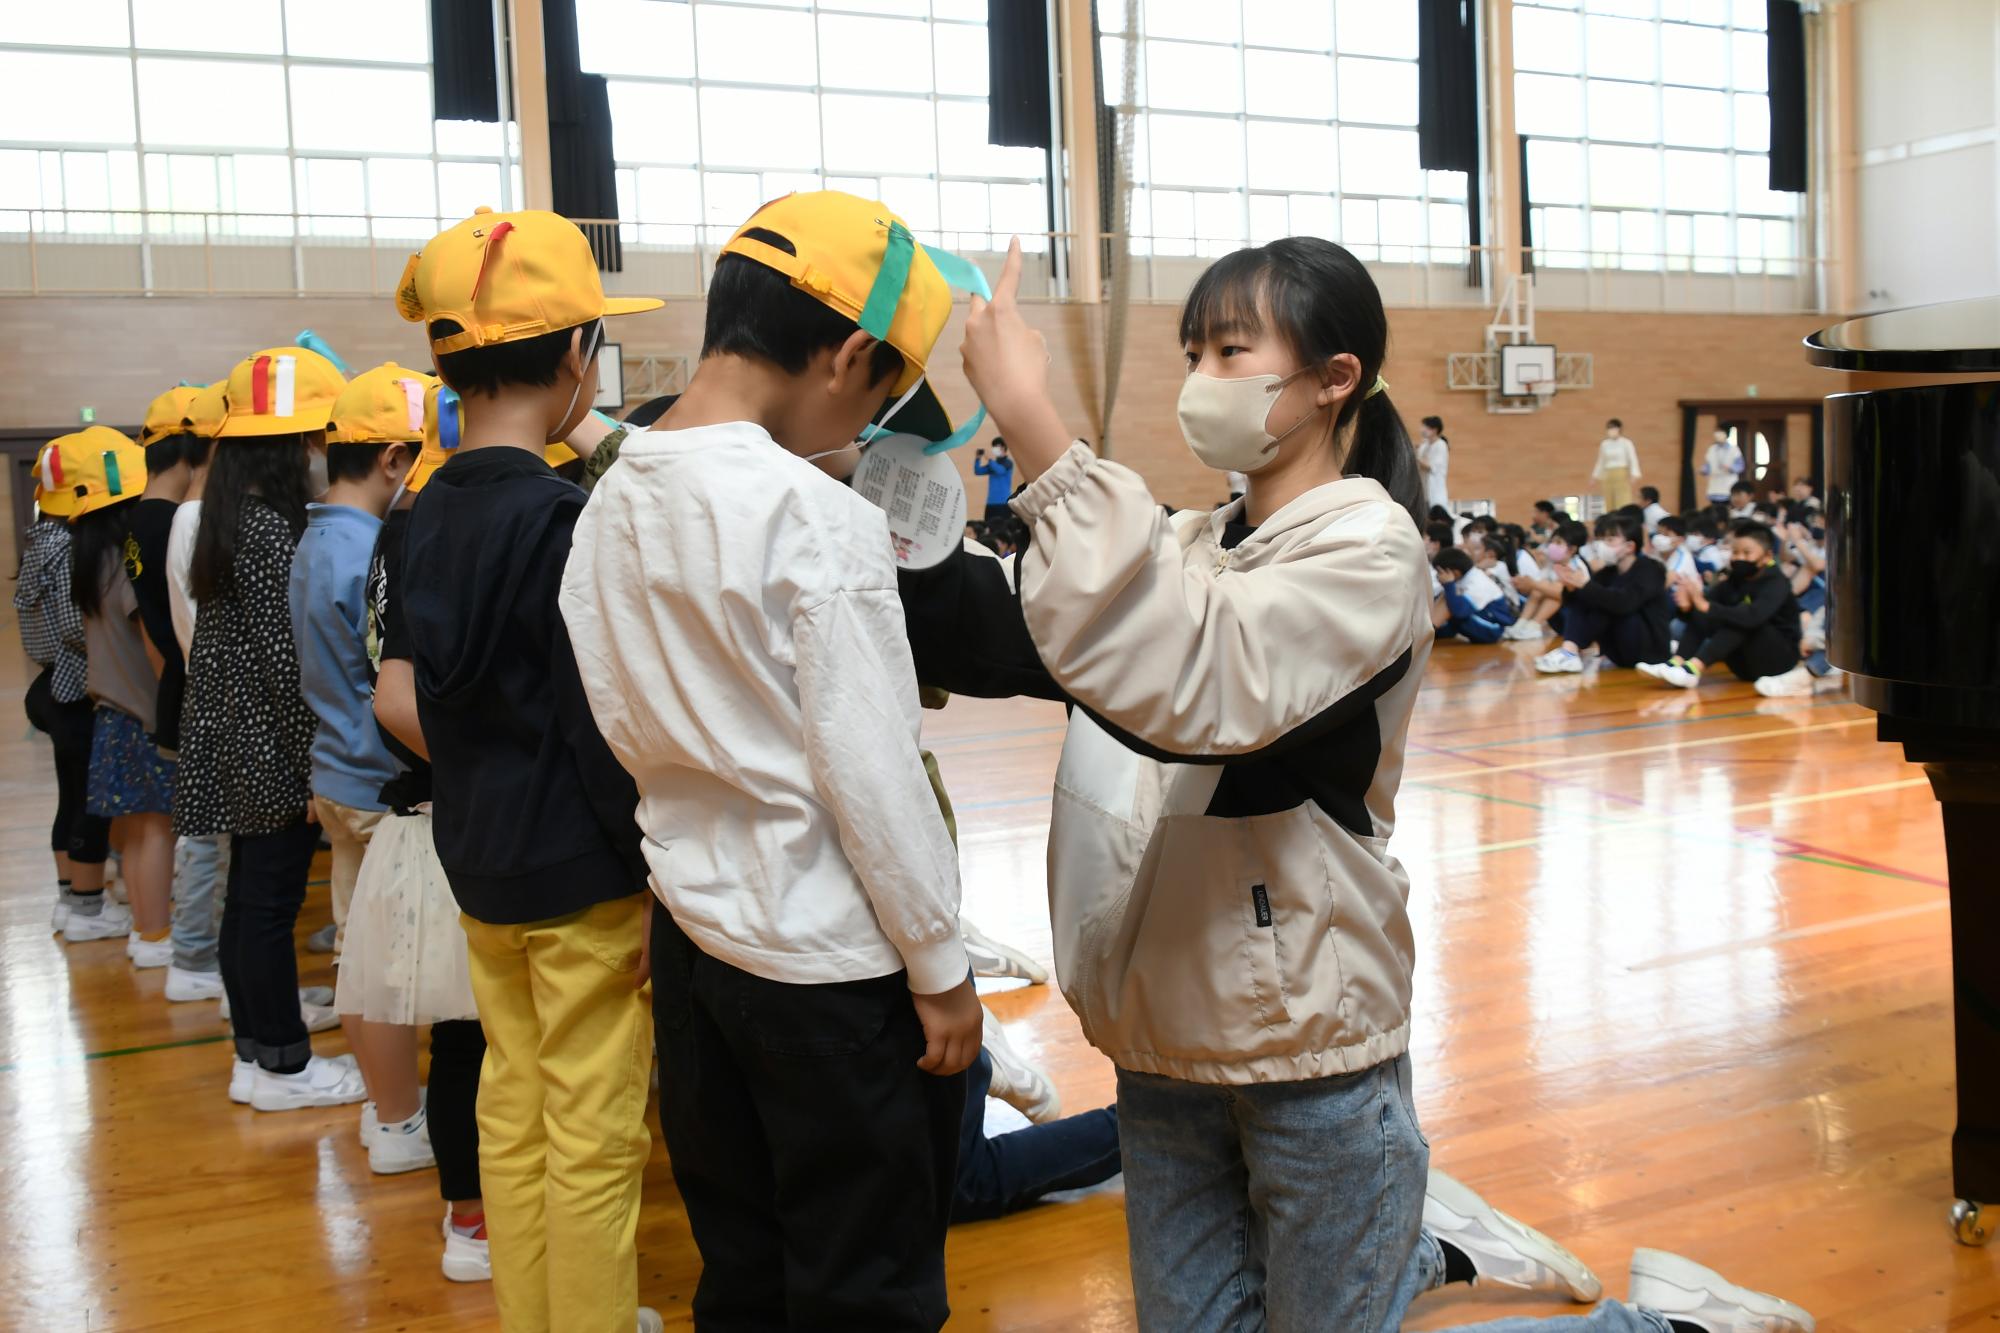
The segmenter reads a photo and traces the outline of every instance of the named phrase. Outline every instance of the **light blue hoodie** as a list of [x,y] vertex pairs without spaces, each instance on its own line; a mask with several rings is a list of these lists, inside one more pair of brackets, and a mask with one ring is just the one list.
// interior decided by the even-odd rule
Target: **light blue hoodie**
[[291,570],[289,600],[303,695],[320,722],[311,749],[312,792],[359,810],[382,810],[381,788],[399,772],[399,764],[386,749],[373,714],[373,687],[367,643],[368,623],[365,581],[381,521],[369,512],[346,505],[310,504],[306,529],[298,543]]

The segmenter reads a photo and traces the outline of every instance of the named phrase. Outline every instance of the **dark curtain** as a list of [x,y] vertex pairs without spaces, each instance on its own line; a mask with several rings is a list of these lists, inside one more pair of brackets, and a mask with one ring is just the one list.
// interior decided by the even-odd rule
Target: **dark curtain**
[[1769,188],[1774,191],[1805,192],[1808,186],[1808,98],[1806,74],[1806,49],[1803,16],[1798,0],[1767,0],[1767,53],[1770,118]]
[[[1479,157],[1478,58],[1474,0],[1419,0],[1419,145],[1421,165],[1428,170],[1465,172],[1469,238],[1476,247],[1482,236]],[[1475,249],[1469,255],[1467,285],[1480,285],[1480,253]]]
[[[581,72],[575,0],[544,0],[544,33],[548,99],[552,200],[554,211],[571,219],[615,219],[618,215],[612,124],[606,79]],[[622,248],[616,225],[585,225],[599,270],[613,272],[622,270]]]
[[1696,487],[1697,407],[1683,404],[1682,416],[1681,466],[1679,470],[1680,492],[1678,513],[1691,513],[1706,503],[1705,496],[1700,495]]
[[1535,261],[1529,165],[1529,136],[1519,135],[1519,215],[1522,251],[1521,256],[1521,272],[1534,273]]
[[434,117],[440,120],[499,121],[492,0],[430,0]]
[[[1110,92],[1105,83],[1102,52],[1103,46],[1097,0],[1091,0],[1090,7],[1092,35],[1091,60],[1092,85],[1096,92],[1098,181],[1100,227],[1108,231],[1118,224],[1119,217],[1116,197],[1117,111],[1108,101]],[[1100,242],[1100,273],[1110,273],[1112,242],[1107,239]]]
[[1046,0],[989,0],[988,31],[989,65],[989,142],[994,145],[1050,149],[1054,143],[1051,117],[1048,13]]

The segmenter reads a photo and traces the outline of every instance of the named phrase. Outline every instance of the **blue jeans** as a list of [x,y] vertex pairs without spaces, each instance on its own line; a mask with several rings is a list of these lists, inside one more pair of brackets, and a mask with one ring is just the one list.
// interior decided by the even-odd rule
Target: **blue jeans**
[[222,902],[229,864],[229,836],[221,834],[204,837],[182,837],[177,841],[174,874],[172,927],[173,965],[185,971],[211,973],[218,972],[218,950]]
[[[1142,1333],[1290,1333],[1334,1329],[1359,1333],[1396,1333],[1412,1300],[1444,1283],[1442,1248],[1421,1226],[1430,1150],[1417,1125],[1407,1055],[1358,1074],[1310,1081],[1229,1086],[1201,1084],[1120,1070],[1118,1080],[1132,1277]],[[1673,1333],[1663,1316],[1608,1302],[1584,1317],[1505,1319],[1472,1326],[1487,1333]]]
[[951,1218],[954,1223],[992,1219],[1033,1205],[1050,1193],[1090,1187],[1116,1176],[1120,1169],[1120,1137],[1116,1110],[1102,1109],[988,1138],[983,1124],[992,1068],[990,1057],[983,1051],[967,1073],[969,1081],[961,1130]]

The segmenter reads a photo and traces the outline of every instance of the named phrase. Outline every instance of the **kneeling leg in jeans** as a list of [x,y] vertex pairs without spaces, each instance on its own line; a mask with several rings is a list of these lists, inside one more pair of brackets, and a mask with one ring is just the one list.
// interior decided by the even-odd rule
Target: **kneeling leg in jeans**
[[[1444,1283],[1446,1262],[1438,1242],[1421,1227],[1430,1150],[1417,1127],[1406,1056],[1352,1076],[1229,1087],[1118,1071],[1132,1277],[1143,1333],[1351,1333],[1396,1333],[1412,1300]],[[1608,1302],[1586,1317],[1499,1320],[1470,1326],[1488,1333],[1570,1330],[1593,1333],[1672,1333],[1663,1316]]]

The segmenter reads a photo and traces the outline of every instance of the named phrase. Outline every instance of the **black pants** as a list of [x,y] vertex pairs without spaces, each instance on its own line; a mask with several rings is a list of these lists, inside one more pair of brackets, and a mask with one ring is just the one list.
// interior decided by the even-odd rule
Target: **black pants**
[[294,932],[319,834],[318,827],[305,821],[302,809],[298,822],[274,834],[231,837],[231,860],[220,932],[219,966],[231,1008],[237,1056],[274,1072],[291,1073],[303,1068],[311,1055],[309,1036],[300,1011]]
[[653,912],[652,961],[662,1129],[704,1268],[691,1307],[703,1333],[796,1329],[934,1333],[949,1316],[943,1257],[967,1080],[928,1076],[915,1066],[925,1043],[904,973],[872,980],[821,985],[786,984],[757,977],[704,954],[687,939],[666,910]]
[[1693,652],[1684,651],[1682,657],[1697,658],[1705,664],[1725,663],[1738,679],[1748,681],[1785,673],[1801,664],[1797,640],[1786,638],[1769,622],[1749,630],[1718,624],[1700,611],[1688,614],[1683,642],[1694,645]]
[[67,854],[74,863],[101,864],[107,860],[110,820],[87,813],[86,803],[95,707],[88,697],[68,703],[56,702],[52,692],[52,668],[44,668],[30,685],[24,702],[29,723],[51,737],[57,784],[57,807],[51,830],[51,851]]
[[1582,648],[1597,645],[1604,657],[1619,667],[1631,667],[1638,664],[1665,661],[1670,656],[1670,643],[1665,626],[1653,626],[1641,613],[1614,616],[1572,603],[1562,610],[1560,631],[1564,639]]
[[426,1106],[431,1141],[436,1161],[440,1196],[449,1203],[481,1198],[476,1113],[477,1090],[487,1042],[477,1019],[435,1022],[430,1033],[431,1058]]

